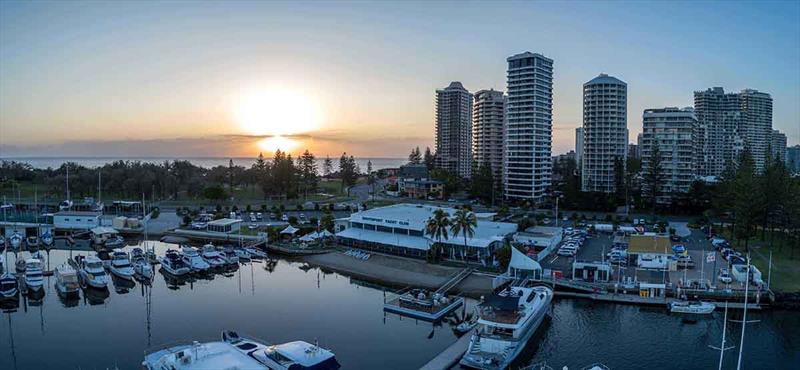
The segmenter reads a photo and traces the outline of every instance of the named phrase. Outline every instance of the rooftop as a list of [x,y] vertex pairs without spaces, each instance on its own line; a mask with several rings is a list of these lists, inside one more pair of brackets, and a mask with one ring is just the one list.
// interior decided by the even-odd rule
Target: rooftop
[[61,211],[56,213],[55,212],[54,216],[98,216],[101,214],[97,212],[87,211]]
[[221,219],[215,220],[208,222],[208,225],[219,226],[227,226],[242,222],[242,220],[237,219],[223,218]]
[[607,74],[601,73],[600,75],[585,83],[584,85],[597,84],[608,84],[627,85],[625,82]]
[[651,253],[668,254],[671,246],[669,237],[665,235],[631,235],[628,248],[628,253]]

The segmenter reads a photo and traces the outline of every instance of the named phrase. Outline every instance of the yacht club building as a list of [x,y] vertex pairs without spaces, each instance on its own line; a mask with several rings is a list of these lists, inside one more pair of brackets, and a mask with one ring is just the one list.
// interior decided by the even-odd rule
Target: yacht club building
[[[389,206],[371,209],[354,213],[346,218],[338,219],[336,237],[341,245],[401,255],[424,258],[431,246],[437,241],[425,233],[426,223],[438,208],[453,216],[457,209],[415,204],[397,204]],[[442,240],[443,252],[448,258],[477,260],[488,256],[497,248],[503,245],[504,238],[517,231],[517,225],[513,223],[493,222],[478,216],[477,225],[474,229],[474,235],[466,240],[466,249],[463,234],[454,235],[448,230],[448,239]]]

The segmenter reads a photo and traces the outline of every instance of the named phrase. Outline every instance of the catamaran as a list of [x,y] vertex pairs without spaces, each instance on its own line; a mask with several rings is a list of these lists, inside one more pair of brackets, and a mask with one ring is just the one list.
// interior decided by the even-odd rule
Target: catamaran
[[26,268],[25,269],[25,278],[24,276],[25,283],[28,289],[34,291],[38,291],[42,289],[44,281],[43,280],[43,266],[41,260],[35,258],[31,258],[25,261]]
[[58,293],[59,294],[64,297],[73,297],[78,295],[79,288],[78,275],[76,270],[67,264],[62,264],[55,269],[54,274],[56,280],[55,287]]
[[132,266],[127,253],[119,249],[115,249],[112,253],[111,258],[111,264],[110,269],[111,273],[115,275],[120,278],[127,280],[132,280],[135,272]]
[[76,256],[75,259],[80,269],[79,271],[79,275],[84,284],[95,288],[102,289],[107,287],[108,279],[104,269],[103,262],[95,256]]
[[145,355],[142,365],[146,370],[161,370],[165,369],[176,370],[223,369],[280,370],[338,370],[340,366],[332,352],[317,345],[301,341],[297,341],[275,345],[268,345],[252,339],[240,337],[234,332],[223,332],[223,341],[181,345],[160,350]]
[[489,296],[479,307],[478,330],[472,335],[468,348],[460,363],[464,366],[479,369],[506,369],[525,347],[527,343],[541,323],[550,308],[553,292],[550,288],[542,286],[531,287],[521,286],[509,286],[499,293]]

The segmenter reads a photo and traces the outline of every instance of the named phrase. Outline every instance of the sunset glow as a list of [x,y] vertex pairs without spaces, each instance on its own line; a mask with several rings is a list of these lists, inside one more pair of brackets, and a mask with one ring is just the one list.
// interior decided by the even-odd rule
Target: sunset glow
[[257,143],[260,150],[268,152],[274,152],[278,150],[291,153],[299,144],[297,140],[292,139],[281,136],[273,136],[261,140]]
[[271,90],[247,94],[237,101],[234,109],[236,120],[246,133],[254,135],[287,135],[310,132],[319,128],[321,124],[321,114],[318,104],[306,95],[294,91],[284,90]]

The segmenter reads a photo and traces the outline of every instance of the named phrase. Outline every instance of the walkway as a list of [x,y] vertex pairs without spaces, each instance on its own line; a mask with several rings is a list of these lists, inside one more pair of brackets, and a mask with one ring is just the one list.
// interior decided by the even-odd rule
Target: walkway
[[459,338],[459,339],[434,358],[420,368],[420,370],[445,370],[450,368],[458,362],[466,351],[472,335],[475,329],[474,329]]

